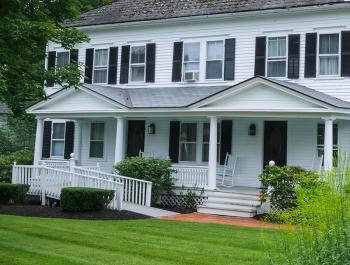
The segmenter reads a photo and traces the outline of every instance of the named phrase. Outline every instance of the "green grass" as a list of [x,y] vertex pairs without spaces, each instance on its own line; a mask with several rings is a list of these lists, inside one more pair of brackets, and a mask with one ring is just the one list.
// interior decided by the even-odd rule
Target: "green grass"
[[104,264],[143,264],[161,265],[172,264],[237,264],[241,265],[260,264],[266,259],[263,241],[273,235],[275,231],[250,228],[222,225],[153,220],[121,221],[93,221],[58,219],[35,218],[0,215],[0,264],[12,265],[13,264],[30,265],[51,264],[91,264],[95,265]]

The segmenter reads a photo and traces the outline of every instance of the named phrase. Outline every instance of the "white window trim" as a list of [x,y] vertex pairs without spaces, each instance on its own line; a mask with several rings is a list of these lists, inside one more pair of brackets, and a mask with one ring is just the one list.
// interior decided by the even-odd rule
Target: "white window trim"
[[[64,158],[65,147],[66,133],[66,122],[62,121],[52,121],[51,132],[50,150],[50,158],[57,158],[61,159]],[[64,124],[64,132],[63,145],[64,147],[63,152],[63,156],[55,156],[52,154],[53,150],[53,142],[56,141],[62,141],[62,139],[53,139],[53,136],[54,124]]]
[[[289,39],[288,35],[270,35],[272,36],[267,36],[266,45],[265,50],[266,48],[265,55],[266,53],[265,68],[265,77],[267,77],[279,79],[284,79],[288,77],[288,59],[289,43]],[[276,77],[272,77],[268,76],[268,66],[269,58],[281,58],[279,57],[269,57],[268,53],[269,43],[269,39],[272,38],[284,38],[282,37],[286,38],[286,60],[285,58],[286,63],[285,76]],[[285,61],[283,60],[272,60],[275,61]]]
[[[341,32],[337,31],[327,32],[329,31],[325,31],[323,32],[318,32],[317,35],[317,43],[316,47],[317,51],[316,66],[316,77],[321,79],[324,78],[341,77]],[[331,54],[327,55],[326,54],[320,55],[319,51],[320,41],[320,36],[323,35],[327,35],[330,34],[338,34],[339,47],[338,52],[338,74],[334,75],[321,75],[320,72],[320,57],[325,56],[323,57],[330,56],[336,56],[335,54]]]
[[[182,163],[197,163],[197,159],[198,153],[197,155],[198,135],[198,122],[194,121],[193,122],[189,121],[183,121],[185,122],[180,122],[180,126],[179,143],[179,155],[178,153],[179,158],[179,162]],[[190,141],[182,142],[181,139],[181,133],[182,125],[185,124],[195,124],[196,126],[196,141]],[[183,143],[188,144],[195,144],[196,155],[194,159],[194,160],[191,161],[181,160],[181,146]]]
[[[135,84],[142,84],[146,82],[146,70],[147,52],[147,44],[145,43],[136,43],[132,45],[130,45],[129,65],[129,68],[128,83]],[[141,47],[143,46],[145,50],[145,59],[144,63],[131,63],[131,58],[132,48],[135,47]],[[144,76],[143,81],[132,81],[132,74],[131,76],[132,70],[131,72],[132,65],[135,66],[144,66]]]
[[[224,76],[225,62],[225,50],[226,46],[225,43],[225,39],[220,39],[216,40],[209,40],[205,42],[205,52],[206,50],[205,57],[205,80],[208,81],[220,81],[224,80]],[[214,79],[207,78],[207,62],[216,61],[221,61],[219,60],[208,60],[208,43],[211,42],[219,42],[220,40],[223,44],[223,52],[221,62],[222,60],[222,77],[220,78],[212,78]]]
[[[189,41],[183,42],[182,57],[182,74],[181,78],[182,82],[187,83],[188,83],[185,79],[184,77],[185,73],[185,64],[188,63],[198,63],[199,67],[198,68],[198,80],[193,81],[195,82],[199,82],[201,79],[201,53],[202,41],[198,41],[200,40],[196,41]],[[191,44],[193,43],[198,43],[199,45],[199,60],[197,61],[184,61],[185,49],[185,45],[187,44]],[[195,72],[197,72],[196,70]]]
[[[107,84],[108,82],[109,59],[110,54],[109,52],[109,48],[105,47],[104,48],[100,47],[102,48],[94,48],[93,64],[92,81],[93,84]],[[102,69],[106,68],[107,72],[106,77],[106,82],[102,83],[98,83],[94,82],[95,68],[96,51],[98,51],[99,50],[107,50],[107,65],[105,66],[98,66],[97,65],[98,69],[102,70]]]
[[[98,161],[105,161],[106,155],[106,122],[102,121],[97,121],[91,121],[89,124],[89,141],[88,158],[89,160]],[[103,148],[103,157],[97,158],[99,157],[91,157],[90,155],[91,141],[103,141],[101,140],[91,140],[91,134],[92,124],[94,124],[95,123],[100,123],[104,124],[104,131]]]

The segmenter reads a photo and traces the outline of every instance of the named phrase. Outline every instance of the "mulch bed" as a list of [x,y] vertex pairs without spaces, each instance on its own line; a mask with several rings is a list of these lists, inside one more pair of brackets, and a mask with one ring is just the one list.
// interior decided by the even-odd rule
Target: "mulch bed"
[[59,218],[71,219],[94,220],[126,220],[145,219],[150,217],[144,215],[128,211],[104,210],[96,212],[71,213],[65,212],[59,207],[55,207],[35,205],[0,205],[0,214],[4,214],[22,216],[36,217]]

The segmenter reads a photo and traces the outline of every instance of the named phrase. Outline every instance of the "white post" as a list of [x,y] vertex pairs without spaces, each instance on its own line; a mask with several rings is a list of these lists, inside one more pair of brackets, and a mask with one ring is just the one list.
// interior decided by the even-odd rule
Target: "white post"
[[116,134],[115,153],[115,164],[119,163],[120,162],[124,159],[123,147],[124,141],[124,118],[122,117],[117,117],[117,125]]
[[46,205],[46,170],[48,169],[40,167],[42,168],[38,168],[39,175],[41,186],[41,205],[44,206]]
[[69,170],[70,172],[74,172],[74,168],[76,165],[76,163],[75,154],[73,153],[70,154],[69,165]]
[[209,189],[215,189],[216,187],[217,166],[217,117],[209,117],[210,119],[210,130],[209,149],[209,153],[208,174],[208,183]]
[[37,166],[42,157],[43,136],[43,118],[41,118],[37,117],[37,122],[36,135],[35,142],[34,161],[34,165],[36,165]]
[[78,165],[80,165],[79,162],[81,158],[81,122],[80,120],[76,120],[75,122],[74,139],[74,149],[75,159],[78,163]]
[[332,118],[325,118],[325,123],[324,142],[324,168],[327,170],[331,170],[333,166],[333,123],[334,119]]

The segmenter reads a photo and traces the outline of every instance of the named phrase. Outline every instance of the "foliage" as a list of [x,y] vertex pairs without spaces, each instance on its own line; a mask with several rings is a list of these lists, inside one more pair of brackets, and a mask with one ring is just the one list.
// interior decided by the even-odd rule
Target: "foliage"
[[204,188],[200,189],[199,188],[199,192],[193,191],[198,187],[194,187],[190,189],[186,189],[183,185],[182,190],[179,195],[181,199],[179,205],[182,208],[192,209],[196,209],[198,202],[204,193]]
[[11,202],[18,203],[24,203],[26,200],[26,195],[29,189],[29,185],[20,184],[0,183],[0,204],[7,204]]
[[115,166],[115,168],[118,172],[120,174],[128,177],[146,180],[152,182],[152,202],[153,204],[157,202],[162,191],[170,192],[173,186],[173,183],[170,175],[171,171],[170,167],[171,165],[171,161],[154,158],[131,157],[126,159]]
[[19,164],[24,165],[29,165],[33,164],[33,152],[29,150],[21,150],[9,154],[1,155],[0,156],[0,183],[5,182],[11,182],[12,168],[13,164],[15,161]]
[[68,70],[55,72],[51,70],[45,70],[44,66],[46,45],[50,42],[54,42],[66,49],[72,49],[76,44],[88,41],[88,37],[83,33],[74,28],[64,26],[64,20],[73,20],[79,18],[80,12],[80,4],[78,0],[58,0],[54,1],[24,0],[2,0],[0,11],[0,96],[0,100],[6,102],[14,114],[19,117],[23,115],[26,107],[45,97],[43,86],[45,80],[49,80],[72,87],[77,87],[82,74],[78,69],[80,66],[75,64],[67,67]]
[[91,188],[71,187],[63,188],[61,192],[61,206],[64,211],[71,212],[99,211],[107,207],[107,206],[112,200],[114,195],[114,191],[110,190],[106,190]]
[[295,166],[286,166],[282,167],[276,166],[267,166],[259,177],[262,184],[262,188],[261,195],[262,198],[270,197],[271,207],[275,210],[280,211],[284,211],[290,208],[297,206],[296,197],[296,187],[302,187],[307,189],[311,189],[319,184],[319,177],[317,173],[313,171],[309,171],[301,167]]

